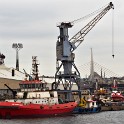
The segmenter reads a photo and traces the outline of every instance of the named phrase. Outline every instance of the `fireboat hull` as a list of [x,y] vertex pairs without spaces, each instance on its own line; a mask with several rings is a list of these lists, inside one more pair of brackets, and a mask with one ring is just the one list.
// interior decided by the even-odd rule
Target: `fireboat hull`
[[33,104],[29,104],[25,105],[21,103],[13,102],[0,102],[0,118],[4,119],[21,118],[27,118],[44,117],[57,116],[71,114],[74,109],[77,105],[77,103],[75,102],[64,103],[64,104],[48,105]]

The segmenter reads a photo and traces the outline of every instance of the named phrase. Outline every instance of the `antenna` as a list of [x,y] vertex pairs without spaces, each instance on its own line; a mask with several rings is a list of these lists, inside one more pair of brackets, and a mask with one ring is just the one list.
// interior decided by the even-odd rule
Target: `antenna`
[[22,50],[23,46],[21,43],[13,43],[12,45],[12,49],[13,47],[16,51],[16,70],[20,71],[19,70],[19,53],[18,53],[21,48]]
[[5,55],[4,55],[0,53],[0,65],[4,64]]

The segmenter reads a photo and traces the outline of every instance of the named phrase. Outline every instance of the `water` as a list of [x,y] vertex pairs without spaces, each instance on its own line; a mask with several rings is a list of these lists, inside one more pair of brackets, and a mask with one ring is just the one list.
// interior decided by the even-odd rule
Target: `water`
[[57,117],[49,118],[45,118],[29,119],[19,119],[5,120],[1,119],[0,122],[0,124],[124,124],[124,111],[106,111],[108,112],[103,112],[91,114],[85,114],[75,115],[63,117]]

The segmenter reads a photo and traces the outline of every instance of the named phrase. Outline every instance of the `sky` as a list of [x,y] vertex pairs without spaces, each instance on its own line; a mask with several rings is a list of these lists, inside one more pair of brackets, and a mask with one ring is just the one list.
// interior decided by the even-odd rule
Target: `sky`
[[[96,25],[85,37],[81,45],[74,51],[75,55],[75,63],[77,68],[86,63],[90,62],[90,48],[92,48],[94,61],[104,66],[119,75],[124,77],[124,56],[123,58],[124,52],[124,41],[123,43],[124,36],[123,32],[124,28],[123,21],[124,23],[124,1],[122,0],[63,0],[0,0],[0,52],[6,56],[5,63],[6,67],[15,67],[16,63],[15,59],[16,55],[15,49],[11,48],[13,43],[23,43],[23,48],[19,51],[19,55],[20,69],[22,72],[24,68],[29,74],[31,72],[32,56],[37,56],[40,64],[39,67],[40,75],[54,76],[56,71],[56,42],[59,35],[59,29],[56,25],[60,22],[71,21],[85,16],[106,5],[111,1],[114,5],[114,11],[110,10]],[[74,25],[69,31],[69,39],[74,35],[90,21],[90,20],[83,20]],[[114,52],[115,58],[112,57],[112,40],[114,43]],[[85,76],[86,71],[81,70]],[[113,30],[113,35],[111,34]]]

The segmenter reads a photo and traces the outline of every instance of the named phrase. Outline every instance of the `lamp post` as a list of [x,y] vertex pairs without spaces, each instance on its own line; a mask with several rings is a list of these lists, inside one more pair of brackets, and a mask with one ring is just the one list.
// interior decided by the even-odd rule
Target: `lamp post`
[[16,51],[16,70],[20,71],[19,70],[19,53],[18,53],[20,49],[24,48],[23,47],[23,44],[19,43],[13,43],[12,45],[12,49],[13,47]]

